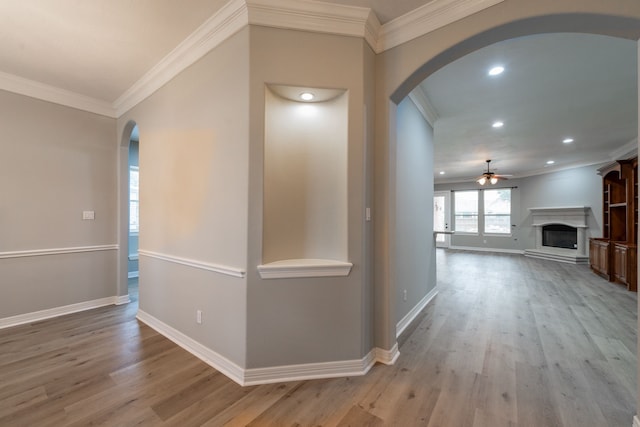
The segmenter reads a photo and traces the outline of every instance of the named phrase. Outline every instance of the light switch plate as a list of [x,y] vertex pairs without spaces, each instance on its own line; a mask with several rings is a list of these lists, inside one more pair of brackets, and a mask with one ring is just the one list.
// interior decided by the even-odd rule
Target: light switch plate
[[83,211],[83,220],[94,220],[95,218],[95,212],[93,211]]

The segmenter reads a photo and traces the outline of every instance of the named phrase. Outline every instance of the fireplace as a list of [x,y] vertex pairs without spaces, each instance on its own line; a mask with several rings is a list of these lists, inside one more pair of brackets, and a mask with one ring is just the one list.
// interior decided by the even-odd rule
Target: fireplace
[[590,208],[585,206],[573,207],[530,208],[532,219],[532,225],[535,230],[536,248],[525,250],[525,256],[578,264],[585,264],[589,262],[587,235],[587,215]]
[[542,227],[542,245],[544,246],[578,250],[577,249],[577,229],[578,228],[562,224],[550,224]]

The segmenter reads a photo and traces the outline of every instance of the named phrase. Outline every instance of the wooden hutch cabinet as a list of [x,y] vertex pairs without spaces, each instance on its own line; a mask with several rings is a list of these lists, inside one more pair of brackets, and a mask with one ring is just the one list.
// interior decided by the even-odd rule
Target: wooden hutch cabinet
[[638,164],[637,157],[629,160],[620,160],[599,169],[598,173],[603,177],[603,238],[590,238],[590,265],[592,270],[608,280],[626,285],[628,290],[637,292],[637,250],[638,212]]

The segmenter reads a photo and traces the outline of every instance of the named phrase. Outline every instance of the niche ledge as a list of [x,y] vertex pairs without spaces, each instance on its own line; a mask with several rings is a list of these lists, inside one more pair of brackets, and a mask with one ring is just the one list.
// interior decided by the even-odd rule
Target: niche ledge
[[262,279],[294,278],[313,277],[325,277],[348,276],[353,265],[352,263],[325,259],[289,259],[261,265],[257,267],[259,273]]

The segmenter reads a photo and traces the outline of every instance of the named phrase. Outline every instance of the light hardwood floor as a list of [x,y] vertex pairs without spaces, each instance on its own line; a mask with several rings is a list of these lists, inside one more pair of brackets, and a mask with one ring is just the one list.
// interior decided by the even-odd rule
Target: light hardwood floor
[[637,295],[600,279],[585,267],[525,258],[521,256],[469,253],[438,250],[438,295],[400,338],[401,357],[394,366],[375,366],[366,376],[247,387],[240,387],[135,319],[136,304],[98,309],[0,331],[0,426],[73,426],[96,425],[123,426],[386,426],[473,427],[530,426],[631,427],[635,412]]

